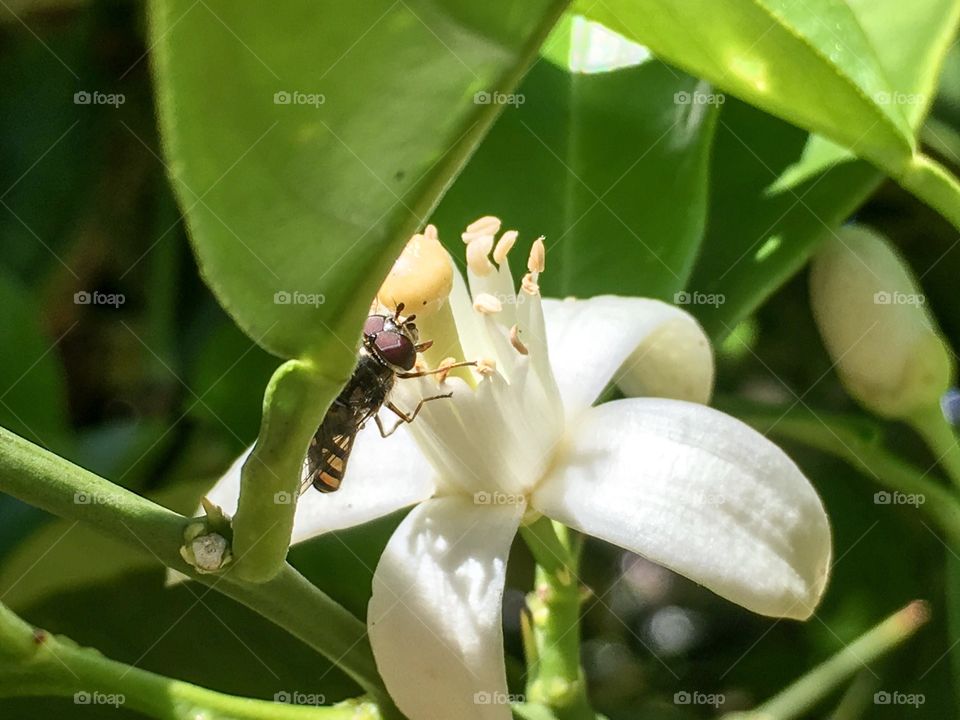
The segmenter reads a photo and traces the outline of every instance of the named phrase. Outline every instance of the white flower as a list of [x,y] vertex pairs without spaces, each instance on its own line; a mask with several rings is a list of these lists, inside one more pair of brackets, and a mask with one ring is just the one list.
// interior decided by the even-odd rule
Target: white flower
[[[368,615],[369,633],[379,670],[398,707],[413,720],[509,719],[509,705],[474,703],[475,696],[503,697],[507,693],[501,623],[501,604],[509,549],[521,523],[543,515],[648,558],[761,615],[808,618],[824,591],[831,555],[829,523],[817,494],[792,461],[777,447],[738,420],[698,403],[708,400],[713,376],[712,353],[699,325],[683,311],[655,300],[606,296],[583,300],[541,300],[536,282],[543,265],[543,243],[536,242],[520,292],[516,292],[505,255],[516,236],[507,233],[492,251],[499,221],[486,217],[466,232],[470,293],[457,272],[449,301],[465,357],[484,361],[475,388],[459,377],[448,377],[441,388],[453,398],[427,403],[417,419],[383,440],[372,422],[359,433],[341,490],[329,495],[310,491],[299,500],[292,541],[366,522],[414,504],[391,538],[376,569]],[[420,398],[438,394],[436,378],[398,380],[392,400],[402,408],[412,409]],[[236,506],[242,457],[208,496],[230,513]],[[626,385],[680,398],[642,397],[592,405],[608,384],[622,379]]]

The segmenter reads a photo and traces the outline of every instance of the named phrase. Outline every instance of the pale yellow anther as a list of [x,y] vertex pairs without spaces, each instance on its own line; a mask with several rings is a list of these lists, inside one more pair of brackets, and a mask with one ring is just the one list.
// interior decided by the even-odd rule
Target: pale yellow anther
[[464,242],[469,244],[478,237],[487,236],[494,236],[498,233],[501,226],[501,220],[494,216],[484,216],[470,224],[461,236]]
[[448,376],[451,370],[451,366],[457,362],[454,357],[447,357],[440,362],[438,366],[439,371],[435,375],[437,382],[442,384]]
[[479,293],[474,299],[473,306],[476,311],[482,314],[494,314],[502,311],[502,302],[496,297],[487,293]]
[[523,278],[521,284],[522,291],[529,295],[534,296],[539,294],[539,287],[532,273],[528,273]]
[[528,261],[528,270],[532,273],[539,273],[544,271],[545,265],[545,252],[544,237],[540,236],[532,245]]
[[517,352],[523,355],[528,355],[528,349],[520,339],[519,336],[519,327],[515,324],[510,328],[509,335],[509,339],[512,345]]
[[489,258],[489,255],[493,247],[494,239],[492,235],[484,235],[473,240],[467,247],[466,254],[468,267],[477,275],[481,276],[485,276],[491,273],[495,269]]
[[432,224],[421,234],[415,235],[410,239],[379,290],[377,299],[384,307],[394,310],[400,302],[404,304],[404,315],[415,314],[422,319],[433,314],[444,305],[452,289],[453,269],[450,256],[438,240],[436,229]]
[[498,265],[502,265],[505,261],[509,252],[513,248],[519,233],[515,230],[511,230],[504,233],[499,240],[493,253],[493,258]]
[[496,373],[496,361],[491,358],[483,358],[477,361],[476,369],[478,373],[484,376],[488,376]]

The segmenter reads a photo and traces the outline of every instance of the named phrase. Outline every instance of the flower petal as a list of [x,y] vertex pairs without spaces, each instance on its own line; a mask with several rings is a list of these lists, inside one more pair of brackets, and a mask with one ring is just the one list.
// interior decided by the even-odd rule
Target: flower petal
[[511,505],[477,505],[460,495],[429,500],[415,508],[402,522],[387,545],[376,570],[368,613],[369,634],[378,668],[390,694],[401,711],[412,720],[508,720],[511,716],[510,706],[504,702],[507,691],[501,619],[501,606],[508,553],[524,509],[523,503]]
[[567,452],[530,500],[535,509],[572,527],[642,555],[706,586],[717,594],[763,615],[809,618],[825,589],[831,558],[831,536],[827,517],[818,495],[794,463],[778,447],[740,421],[703,405],[667,399],[640,398],[610,402],[586,412]]
[[[341,488],[333,493],[320,493],[309,487],[299,499],[294,523],[292,543],[301,542],[321,534],[361,524],[386,515],[430,497],[435,489],[435,473],[404,426],[386,438],[382,437],[372,421],[358,433]],[[235,514],[239,493],[241,468],[250,452],[248,447],[207,495],[208,499],[223,508],[228,515]]]
[[692,316],[679,308],[657,300],[614,296],[600,296],[584,300],[543,300],[550,360],[569,418],[593,404],[609,382],[616,382],[626,394],[666,397],[702,403],[708,402],[712,392],[714,369],[712,348],[703,330]]

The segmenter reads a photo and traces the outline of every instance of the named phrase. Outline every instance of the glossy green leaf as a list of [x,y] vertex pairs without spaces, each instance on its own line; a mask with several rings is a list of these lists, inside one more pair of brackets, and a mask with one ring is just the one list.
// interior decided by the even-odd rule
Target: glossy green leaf
[[905,171],[914,149],[912,133],[900,106],[881,101],[893,88],[867,36],[850,7],[842,0],[738,0],[720,3],[710,0],[690,0],[680,3],[663,0],[614,0],[596,5],[581,4],[586,14],[650,47],[659,56],[702,77],[746,101],[806,129],[816,131],[848,147],[857,147],[857,153],[898,176]]
[[879,184],[883,176],[863,160],[842,164],[786,192],[770,196],[766,189],[793,162],[809,137],[806,133],[738,101],[725,103],[718,129],[710,183],[710,205],[707,234],[688,290],[721,299],[719,303],[696,303],[689,307],[713,338],[722,339],[804,265],[816,247],[858,207]]
[[539,279],[545,294],[588,296],[607,292],[668,298],[685,284],[702,237],[706,211],[707,170],[718,105],[690,101],[711,94],[707,85],[652,58],[647,50],[581,18],[568,18],[546,42],[543,55],[517,91],[522,103],[507,108],[433,216],[455,256],[463,256],[459,230],[479,215],[494,214],[521,233],[522,251],[539,235],[547,237],[547,270]]
[[564,8],[563,1],[538,0],[519,6],[500,0],[479,5],[465,0],[441,4],[420,0],[405,3],[293,0],[279,5],[217,1],[154,0],[151,31],[161,128],[179,201],[183,207],[202,272],[224,307],[251,338],[282,357],[310,356],[335,377],[345,373],[354,360],[354,337],[378,285],[406,238],[418,228],[502,108],[474,94],[511,91]]
[[[960,14],[960,0],[922,0],[905,4],[899,0],[846,0],[873,46],[890,84],[891,92],[878,98],[884,103],[901,106],[913,132],[917,133],[936,95],[938,77],[947,51],[954,39]],[[811,136],[799,161],[788,169],[777,181],[772,189],[782,191],[814,176],[831,165],[852,159],[853,153],[820,135]]]

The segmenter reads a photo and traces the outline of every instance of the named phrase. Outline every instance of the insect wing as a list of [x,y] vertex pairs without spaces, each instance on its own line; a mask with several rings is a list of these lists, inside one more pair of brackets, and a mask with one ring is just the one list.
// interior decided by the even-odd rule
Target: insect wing
[[326,493],[338,490],[343,479],[359,426],[352,413],[332,410],[324,420],[311,442],[305,461],[306,469],[302,491],[311,485],[318,490]]

